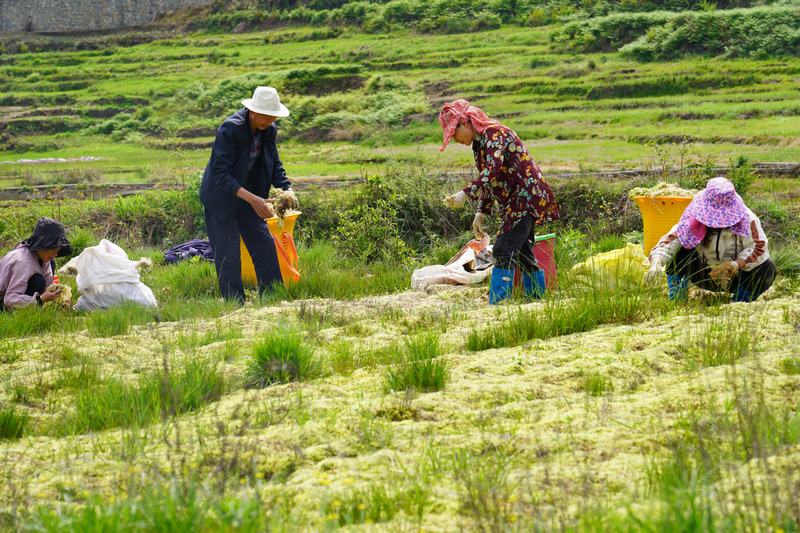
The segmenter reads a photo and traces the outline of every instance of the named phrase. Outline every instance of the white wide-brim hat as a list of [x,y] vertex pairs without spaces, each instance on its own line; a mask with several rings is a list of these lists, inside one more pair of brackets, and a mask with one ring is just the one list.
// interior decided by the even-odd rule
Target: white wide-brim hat
[[253,112],[276,117],[285,117],[289,116],[290,112],[281,102],[276,89],[272,87],[260,86],[255,89],[252,98],[242,100],[243,106]]

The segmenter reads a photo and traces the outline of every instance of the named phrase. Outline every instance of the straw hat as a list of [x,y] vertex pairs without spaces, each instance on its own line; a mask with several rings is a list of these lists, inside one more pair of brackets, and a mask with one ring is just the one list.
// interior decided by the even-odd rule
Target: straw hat
[[276,117],[285,117],[290,115],[289,111],[281,102],[278,94],[275,88],[264,86],[258,86],[255,90],[252,98],[242,100],[243,106],[253,112]]

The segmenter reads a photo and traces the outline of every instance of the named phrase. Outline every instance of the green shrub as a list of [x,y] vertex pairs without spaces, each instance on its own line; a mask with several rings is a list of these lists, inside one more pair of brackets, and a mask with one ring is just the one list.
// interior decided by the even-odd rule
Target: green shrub
[[585,52],[614,51],[635,40],[647,32],[650,28],[662,26],[674,17],[675,13],[665,12],[631,13],[617,13],[605,16],[579,20],[567,24],[559,30],[551,35],[551,39],[562,47]]
[[312,346],[307,343],[300,332],[292,330],[286,327],[278,327],[254,346],[247,370],[247,385],[251,387],[265,387],[273,384],[312,379],[321,373],[320,363]]
[[680,13],[621,49],[622,53],[642,61],[669,60],[691,54],[697,54],[733,57],[754,57],[797,56],[800,52],[800,9],[788,7],[764,7],[744,9]]
[[409,339],[405,343],[405,349],[397,363],[388,367],[386,371],[386,385],[388,390],[397,391],[415,390],[424,392],[437,391],[443,389],[449,379],[449,370],[446,360],[441,357],[441,348],[438,334],[430,332],[418,335]]
[[12,406],[0,408],[0,440],[15,440],[21,438],[25,433],[31,417],[26,414],[18,412],[16,408]]
[[357,258],[365,262],[372,262],[382,260],[403,263],[408,261],[411,255],[411,250],[401,238],[396,220],[397,210],[386,201],[380,200],[376,205],[360,205],[352,208],[342,213],[339,232],[333,236],[333,241],[342,253],[351,257]]

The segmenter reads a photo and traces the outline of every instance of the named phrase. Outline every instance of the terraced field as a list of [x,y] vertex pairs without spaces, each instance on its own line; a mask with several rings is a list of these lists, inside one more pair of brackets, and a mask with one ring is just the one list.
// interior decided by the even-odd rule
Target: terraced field
[[[797,161],[798,153],[800,59],[759,60],[698,58],[664,63],[638,63],[614,53],[581,54],[568,51],[549,41],[557,27],[529,28],[510,26],[477,34],[423,35],[406,32],[367,35],[351,29],[333,32],[298,28],[232,35],[198,34],[158,39],[145,44],[95,50],[5,54],[0,65],[0,134],[3,138],[0,167],[3,185],[88,181],[137,182],[169,181],[203,167],[216,126],[256,84],[277,85],[294,114],[282,123],[282,155],[293,177],[350,176],[376,171],[389,161],[421,163],[434,170],[467,168],[471,163],[468,151],[453,149],[439,155],[436,149],[441,135],[434,116],[444,100],[465,96],[518,131],[546,170],[646,166],[658,159],[653,143],[685,143],[686,159],[725,162],[740,154],[756,161]],[[96,156],[100,161],[28,164],[18,161],[52,157],[75,158]]]

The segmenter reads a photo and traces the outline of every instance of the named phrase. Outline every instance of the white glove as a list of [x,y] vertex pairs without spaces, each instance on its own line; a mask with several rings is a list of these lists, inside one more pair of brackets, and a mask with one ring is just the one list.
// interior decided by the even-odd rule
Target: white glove
[[645,275],[645,282],[649,285],[657,285],[662,282],[664,278],[666,269],[665,265],[659,262],[654,262],[651,266]]
[[467,199],[467,195],[463,191],[459,191],[459,192],[452,195],[446,197],[444,200],[445,205],[451,208],[459,208],[464,206]]
[[486,235],[483,225],[486,215],[478,211],[475,215],[472,225],[472,229],[475,237],[478,241],[479,240],[483,239]]

